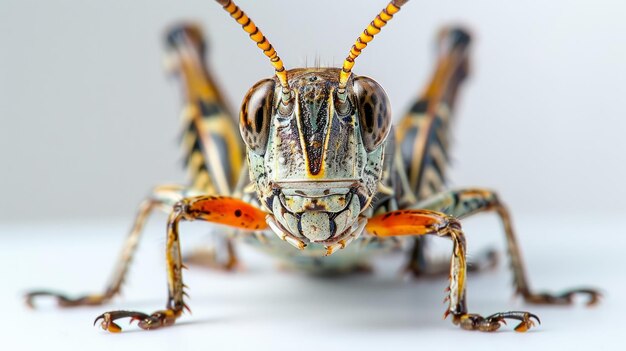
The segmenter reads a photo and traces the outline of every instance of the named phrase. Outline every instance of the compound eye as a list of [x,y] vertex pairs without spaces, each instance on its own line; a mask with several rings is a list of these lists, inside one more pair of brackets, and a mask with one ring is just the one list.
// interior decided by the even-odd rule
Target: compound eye
[[259,82],[252,87],[246,95],[242,104],[240,115],[240,131],[243,139],[248,148],[257,154],[263,156],[266,150],[269,133],[269,128],[271,123],[272,111],[275,83],[273,79],[267,79]]
[[353,87],[356,97],[356,106],[358,110],[361,134],[365,149],[369,152],[373,151],[385,141],[390,129],[391,123],[391,110],[388,98],[382,87],[372,79],[367,77],[356,77],[353,82]]

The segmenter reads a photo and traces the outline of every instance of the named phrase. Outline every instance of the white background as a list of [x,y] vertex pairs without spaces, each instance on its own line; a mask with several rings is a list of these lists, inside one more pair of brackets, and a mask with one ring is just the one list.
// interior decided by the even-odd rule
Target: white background
[[[469,307],[483,314],[510,309],[531,309],[542,316],[545,324],[534,333],[523,336],[508,332],[492,335],[461,332],[439,319],[444,307],[439,304],[446,279],[406,284],[397,279],[397,264],[387,263],[374,276],[334,281],[320,281],[273,271],[268,263],[236,277],[190,271],[194,315],[170,331],[113,338],[88,327],[92,318],[106,309],[139,308],[146,312],[163,306],[162,216],[154,219],[144,242],[146,253],[134,269],[127,297],[110,306],[61,312],[52,308],[27,313],[19,303],[19,294],[31,287],[53,287],[74,292],[94,290],[102,284],[138,202],[154,184],[184,181],[177,142],[180,99],[178,85],[162,73],[162,32],[173,22],[189,18],[201,23],[210,36],[209,61],[235,111],[247,89],[256,81],[273,73],[265,57],[217,4],[210,0],[0,1],[0,193],[0,248],[3,282],[2,299],[9,307],[0,322],[4,342],[33,348],[69,346],[73,348],[122,348],[135,342],[155,348],[192,347],[246,349],[253,341],[259,349],[286,348],[316,349],[336,346],[432,348],[459,345],[470,348],[540,348],[566,346],[575,349],[614,349],[624,307],[624,274],[620,271],[626,189],[623,185],[626,119],[623,106],[626,54],[626,2],[615,1],[410,1],[358,59],[354,73],[374,77],[387,91],[397,116],[403,113],[429,76],[433,65],[432,38],[443,23],[464,23],[474,31],[473,74],[463,90],[455,126],[453,186],[475,185],[496,188],[512,209],[535,286],[558,289],[582,283],[602,287],[608,298],[596,309],[537,308],[510,301],[509,275],[502,264],[498,272],[470,278]],[[339,66],[357,35],[386,2],[349,0],[334,1],[239,1],[273,43],[288,68],[315,64]],[[503,245],[495,220],[468,225],[470,249],[478,239]]]

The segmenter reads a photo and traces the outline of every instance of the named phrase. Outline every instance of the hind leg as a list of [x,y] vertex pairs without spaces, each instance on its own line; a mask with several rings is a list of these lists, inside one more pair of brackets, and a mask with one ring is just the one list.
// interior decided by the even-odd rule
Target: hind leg
[[[448,158],[450,124],[458,91],[468,73],[470,38],[468,32],[461,28],[444,27],[440,32],[437,39],[436,65],[431,78],[410,109],[399,122],[396,137],[398,146],[394,161],[399,185],[398,198],[399,208],[408,208],[420,200],[444,190]],[[416,237],[405,270],[415,276],[445,274],[448,265],[446,261],[427,259],[427,243],[430,238],[424,237]],[[478,262],[469,267],[487,267],[493,265],[494,255],[481,255]]]
[[[178,76],[182,87],[184,106],[181,117],[183,132],[181,138],[184,154],[184,163],[191,181],[191,187],[203,190],[204,194],[224,195],[239,197],[240,185],[238,181],[248,179],[245,158],[244,146],[239,134],[236,115],[229,109],[205,59],[209,52],[201,29],[194,24],[184,23],[172,28],[166,37],[168,69]],[[209,268],[231,270],[237,266],[237,259],[233,241],[228,235],[216,235],[211,245],[196,249],[185,255],[184,262]]]

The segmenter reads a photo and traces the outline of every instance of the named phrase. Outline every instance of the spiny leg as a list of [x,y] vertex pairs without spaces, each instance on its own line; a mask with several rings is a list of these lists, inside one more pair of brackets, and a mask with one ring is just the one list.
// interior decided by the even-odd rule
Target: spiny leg
[[465,238],[458,220],[446,214],[429,210],[416,209],[395,211],[380,215],[371,218],[366,226],[366,230],[373,235],[381,237],[404,236],[418,236],[431,235],[448,238],[452,241],[453,245],[450,266],[450,283],[446,300],[450,303],[443,317],[453,314],[453,323],[467,330],[495,331],[508,319],[521,321],[515,328],[516,331],[523,332],[535,325],[533,319],[539,322],[538,317],[528,312],[520,311],[513,311],[496,313],[486,317],[476,314],[469,313],[467,308],[465,284],[467,271],[466,256],[466,245]]
[[174,185],[163,185],[155,188],[150,196],[142,202],[139,208],[134,222],[124,244],[112,274],[106,287],[103,293],[90,294],[74,298],[70,297],[65,294],[46,290],[38,290],[27,293],[25,297],[27,305],[34,308],[34,300],[39,297],[54,297],[60,307],[70,307],[90,305],[100,305],[107,302],[119,293],[123,284],[134,254],[138,246],[144,226],[149,216],[154,209],[158,208],[165,212],[169,212],[173,204],[184,196],[189,194],[192,191],[182,186]]
[[103,313],[95,319],[94,324],[102,319],[100,324],[103,329],[112,332],[121,332],[122,328],[113,321],[122,318],[129,317],[133,320],[138,320],[138,325],[143,329],[151,329],[174,324],[175,320],[182,314],[184,308],[188,309],[183,300],[184,293],[182,279],[182,262],[178,237],[178,229],[180,209],[175,208],[170,215],[168,220],[166,252],[167,264],[168,288],[169,294],[166,306],[166,309],[157,311],[149,315],[141,312],[125,311],[115,311]]
[[188,309],[184,301],[185,292],[182,277],[182,270],[184,266],[182,261],[179,234],[179,224],[181,220],[187,221],[202,220],[214,223],[227,225],[245,230],[263,230],[267,228],[265,218],[267,214],[254,206],[234,198],[217,196],[199,196],[183,199],[175,204],[168,219],[167,230],[166,257],[168,289],[168,296],[166,308],[150,314],[132,311],[113,311],[104,313],[96,318],[95,323],[99,321],[102,328],[111,332],[120,332],[121,328],[115,321],[122,318],[130,318],[139,321],[138,326],[143,329],[154,329],[174,324],[175,320],[182,314],[184,309]]
[[572,303],[576,295],[588,295],[588,305],[593,305],[598,302],[600,295],[596,290],[587,288],[567,290],[559,294],[545,293],[536,293],[531,290],[524,266],[519,246],[514,232],[510,215],[507,209],[502,203],[494,192],[483,189],[464,189],[444,192],[439,194],[416,205],[416,208],[420,208],[440,211],[460,219],[482,212],[493,211],[498,215],[503,225],[507,243],[507,249],[511,262],[511,267],[513,271],[516,293],[522,296],[526,302],[537,304],[550,304],[567,305]]

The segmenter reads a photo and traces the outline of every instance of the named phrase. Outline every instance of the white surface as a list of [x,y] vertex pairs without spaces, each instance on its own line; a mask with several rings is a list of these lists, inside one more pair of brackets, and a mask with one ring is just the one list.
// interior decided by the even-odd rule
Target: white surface
[[[92,326],[93,317],[107,310],[132,309],[149,312],[163,307],[166,295],[163,256],[163,216],[156,216],[148,228],[122,297],[107,306],[61,310],[47,304],[32,312],[22,305],[20,294],[29,289],[46,287],[77,293],[94,290],[102,286],[115,258],[128,223],[87,222],[82,224],[63,222],[40,225],[2,225],[0,229],[10,239],[0,246],[0,274],[3,278],[0,299],[4,304],[0,327],[3,349],[46,350],[251,350],[323,350],[344,349],[383,350],[406,349],[441,350],[619,350],[622,345],[625,281],[620,257],[626,240],[623,235],[615,235],[620,223],[612,217],[545,218],[530,216],[516,216],[519,235],[533,286],[557,290],[584,284],[601,288],[606,296],[597,308],[534,307],[511,299],[510,274],[503,263],[495,271],[469,276],[468,305],[471,311],[484,314],[500,311],[525,309],[537,313],[543,321],[542,326],[523,335],[511,331],[512,325],[495,334],[463,331],[440,318],[445,308],[442,302],[446,278],[405,282],[397,275],[400,258],[378,261],[375,274],[323,279],[274,269],[271,262],[252,251],[243,250],[244,271],[237,274],[219,273],[193,267],[185,274],[185,281],[190,287],[192,315],[185,314],[174,327],[145,333],[121,320],[125,333],[112,335]],[[464,221],[470,253],[487,243],[502,245],[502,236],[494,218],[485,216],[480,219]],[[191,247],[206,229],[205,224],[183,224],[183,249]]]
[[[128,215],[154,184],[184,181],[177,144],[180,93],[177,85],[165,79],[161,65],[161,35],[168,24],[188,18],[200,22],[210,37],[209,61],[234,110],[251,84],[272,74],[272,66],[246,35],[213,0],[119,0],[97,1],[71,0],[1,0],[0,5],[0,123],[0,191],[7,200],[0,202],[0,221],[24,221]],[[536,0],[514,1],[490,0],[411,0],[357,60],[354,73],[374,77],[388,91],[395,113],[400,116],[431,74],[433,38],[441,24],[463,22],[475,32],[473,73],[462,93],[455,133],[453,181],[456,186],[488,186],[499,190],[510,205],[521,211],[579,213],[590,210],[626,212],[626,171],[623,152],[626,148],[624,106],[626,43],[625,0]],[[274,44],[288,69],[319,61],[325,65],[339,66],[357,36],[387,1],[339,0],[298,1],[276,0],[238,0]],[[32,198],[23,196],[37,194],[37,210],[33,210]]]

